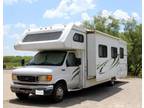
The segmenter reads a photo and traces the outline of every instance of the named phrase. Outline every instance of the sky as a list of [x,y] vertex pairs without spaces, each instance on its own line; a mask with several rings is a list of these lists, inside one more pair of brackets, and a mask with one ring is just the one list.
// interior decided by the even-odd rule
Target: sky
[[6,56],[15,55],[13,56],[19,55],[23,56],[28,55],[32,55],[36,52],[18,51],[14,50],[14,44],[20,39],[22,38],[23,34],[24,31],[29,28],[34,28],[45,27],[54,25],[59,24],[67,24],[72,23],[79,24],[83,22],[81,21],[87,20],[91,20],[93,16],[95,16],[99,14],[104,17],[108,17],[110,15],[114,16],[117,19],[122,19],[127,20],[131,18],[131,17],[135,18],[140,24],[142,21],[142,5],[141,0],[4,0],[3,9],[3,17],[4,23],[3,21],[4,35],[4,41],[3,50],[4,56]]

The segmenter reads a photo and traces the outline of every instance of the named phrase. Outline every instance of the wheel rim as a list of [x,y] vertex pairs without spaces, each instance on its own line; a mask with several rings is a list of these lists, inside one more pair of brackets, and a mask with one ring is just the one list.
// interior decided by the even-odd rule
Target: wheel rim
[[111,81],[112,86],[113,84],[114,86],[115,81],[113,78]]
[[61,87],[57,88],[56,95],[56,96],[61,99],[63,96],[63,92],[64,92],[62,88]]
[[111,85],[114,85],[114,81],[110,82],[113,84]]

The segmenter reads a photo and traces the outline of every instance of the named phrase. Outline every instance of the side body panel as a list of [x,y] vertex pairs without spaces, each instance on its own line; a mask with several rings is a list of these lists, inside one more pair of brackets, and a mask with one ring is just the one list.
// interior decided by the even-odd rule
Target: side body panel
[[[119,66],[119,40],[114,39],[109,37],[103,36],[105,35],[99,34],[97,32],[96,37],[96,42],[97,48],[96,46],[97,51],[96,54],[97,52],[96,61],[97,63],[96,68],[97,66],[96,71],[96,81],[102,81],[107,79],[111,79],[113,77],[117,77],[117,72],[118,72],[120,67]],[[107,48],[107,57],[100,57],[99,54],[99,45],[105,45]],[[117,56],[116,58],[112,58],[111,55],[111,47],[113,47],[117,48]]]
[[[127,75],[127,44],[123,41],[119,39],[110,37],[103,34],[97,33],[89,33],[91,34],[87,34],[87,69],[86,83],[85,87],[87,87],[101,83],[106,81],[111,80],[112,77],[120,78],[122,77],[126,77]],[[99,45],[103,45],[107,46],[107,57],[99,57]],[[117,56],[116,58],[112,58],[111,55],[111,47],[113,47],[117,48]],[[120,58],[120,48],[124,48],[124,58]]]
[[127,46],[122,44],[120,41],[120,48],[124,48],[124,57],[119,59],[121,60],[118,62],[120,62],[119,67],[120,65],[120,69],[118,73],[117,72],[118,75],[117,76],[118,78],[122,78],[127,76]]

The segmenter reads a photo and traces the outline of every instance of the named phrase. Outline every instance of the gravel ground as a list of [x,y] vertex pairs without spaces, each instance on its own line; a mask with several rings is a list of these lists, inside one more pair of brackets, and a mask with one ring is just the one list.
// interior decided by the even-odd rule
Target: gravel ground
[[49,97],[37,96],[31,96],[30,99],[29,99],[25,101],[21,101],[16,98],[15,94],[10,91],[11,75],[11,71],[9,70],[4,70],[4,87],[3,104],[4,108],[40,108],[44,107],[57,108],[141,108],[142,102],[142,80],[138,78],[131,78],[121,79],[116,82],[115,86],[108,86],[108,84],[106,83],[102,84],[86,89],[80,91],[74,92],[69,93],[62,102],[58,103],[53,103]]

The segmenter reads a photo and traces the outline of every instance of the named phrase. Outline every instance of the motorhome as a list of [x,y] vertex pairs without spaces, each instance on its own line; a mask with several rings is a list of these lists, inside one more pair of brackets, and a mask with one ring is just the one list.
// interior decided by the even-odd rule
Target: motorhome
[[117,78],[127,77],[127,43],[119,38],[112,36],[96,30],[92,31],[88,30],[83,27],[77,26],[73,24],[69,24],[69,25],[57,27],[58,26],[53,26],[45,28],[35,29],[29,29],[24,33],[24,37],[14,45],[15,50],[30,51],[37,51],[37,53],[28,64],[23,67],[12,70],[12,80],[11,89],[16,95],[20,99],[27,99],[31,94],[36,95],[50,95],[57,102],[62,100],[64,95],[66,92],[79,90],[93,86],[102,83],[109,81],[113,84]]

